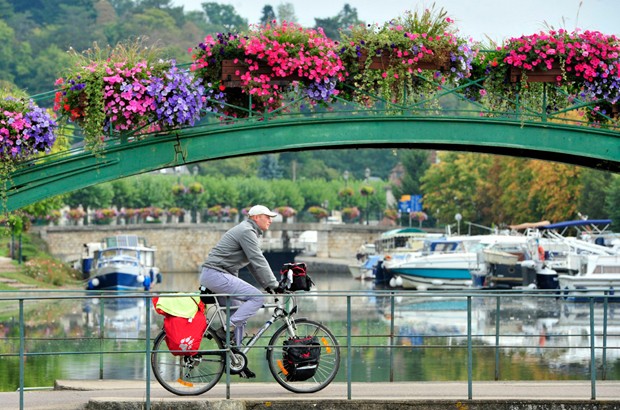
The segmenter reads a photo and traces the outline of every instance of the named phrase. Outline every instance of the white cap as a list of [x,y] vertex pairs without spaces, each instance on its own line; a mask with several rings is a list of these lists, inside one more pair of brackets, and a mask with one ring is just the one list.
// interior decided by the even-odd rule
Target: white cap
[[248,213],[249,216],[263,215],[268,215],[269,217],[273,217],[277,216],[277,213],[271,211],[266,207],[262,205],[256,205],[251,208],[250,209]]

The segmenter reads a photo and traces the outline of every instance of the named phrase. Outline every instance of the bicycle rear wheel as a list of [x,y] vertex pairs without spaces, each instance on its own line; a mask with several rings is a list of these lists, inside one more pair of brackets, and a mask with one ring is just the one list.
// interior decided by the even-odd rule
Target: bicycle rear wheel
[[155,340],[151,357],[151,365],[154,376],[165,389],[177,395],[184,396],[199,395],[206,392],[216,385],[225,371],[225,354],[222,343],[210,328],[205,332],[201,341],[199,352],[193,356],[175,356],[169,350],[165,341],[166,332],[162,330]]
[[[286,389],[292,392],[299,393],[313,393],[321,390],[331,383],[338,373],[340,362],[340,350],[337,342],[334,336],[329,329],[322,324],[308,319],[300,319],[295,321],[295,335],[289,334],[287,326],[283,326],[276,331],[270,340],[266,355],[270,371],[278,383]],[[308,379],[303,381],[292,381],[283,363],[283,352],[284,342],[291,337],[306,337],[309,336],[316,336],[320,344],[320,359],[315,375]]]

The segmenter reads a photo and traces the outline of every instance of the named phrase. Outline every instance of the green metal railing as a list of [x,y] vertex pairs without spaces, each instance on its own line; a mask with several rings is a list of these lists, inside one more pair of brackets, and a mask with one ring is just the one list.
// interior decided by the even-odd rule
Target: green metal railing
[[[529,345],[514,346],[502,344],[503,340],[519,335],[504,332],[501,318],[505,310],[513,309],[513,301],[521,304],[534,298],[546,305],[548,301],[562,301],[567,296],[556,291],[496,291],[486,290],[417,292],[368,290],[364,291],[332,292],[316,292],[298,295],[301,305],[307,297],[317,299],[320,306],[343,304],[344,308],[336,308],[323,313],[322,319],[326,319],[341,345],[348,352],[342,357],[346,361],[339,377],[347,381],[347,399],[352,399],[352,386],[355,382],[353,375],[353,352],[357,349],[388,350],[389,364],[389,382],[395,381],[396,353],[405,346],[398,344],[399,338],[412,336],[407,334],[396,334],[396,327],[404,327],[397,317],[405,314],[410,305],[399,301],[404,298],[410,303],[454,301],[466,303],[466,319],[451,324],[466,327],[465,334],[429,334],[425,336],[432,342],[415,349],[439,349],[446,355],[453,355],[461,349],[466,349],[468,398],[473,400],[475,350],[493,350],[495,366],[493,373],[494,380],[501,380],[500,356],[503,349],[525,348]],[[24,403],[24,393],[28,388],[25,381],[25,363],[27,358],[41,356],[56,356],[61,359],[76,355],[99,355],[99,379],[104,378],[104,356],[122,354],[140,355],[144,357],[146,409],[150,409],[151,393],[151,378],[150,357],[155,330],[152,326],[152,297],[158,293],[86,294],[82,292],[68,292],[30,291],[26,292],[0,292],[0,306],[4,311],[17,302],[18,334],[16,339],[10,332],[5,335],[5,346],[17,342],[19,347],[17,352],[6,349],[0,353],[0,358],[19,357],[19,379],[20,409]],[[100,301],[98,312],[99,329],[93,336],[81,335],[76,338],[82,344],[95,340],[99,347],[86,351],[49,351],[45,349],[38,351],[26,347],[31,340],[28,336],[26,317],[24,303],[42,306],[58,305],[68,301],[90,302],[96,299]],[[579,309],[586,308],[588,319],[589,378],[591,387],[590,399],[595,400],[597,380],[607,380],[609,376],[608,352],[619,348],[607,345],[610,338],[619,338],[620,334],[610,333],[608,317],[620,300],[620,296],[601,292],[599,296],[587,294],[580,303],[566,301],[569,307],[578,304]],[[144,334],[135,338],[136,345],[142,347],[111,349],[104,343],[111,338],[105,334],[104,324],[105,320],[104,305],[107,299],[144,301]],[[382,300],[379,310],[371,310],[371,314],[390,319],[379,326],[377,331],[371,333],[372,326],[368,326],[366,335],[354,334],[352,330],[359,319],[359,298],[373,298]],[[474,301],[494,304],[494,334],[481,334],[473,330]],[[460,340],[455,345],[431,340],[453,338]],[[315,320],[319,313],[306,310],[304,315]],[[487,336],[493,337],[494,343],[484,343],[479,340]],[[226,377],[227,395],[230,399],[230,378]],[[568,345],[554,345],[549,349],[568,349]],[[532,338],[546,336],[541,333],[527,335]],[[414,314],[424,315],[425,310],[414,310]],[[595,342],[598,336],[603,341],[598,347]],[[176,297],[196,294],[174,293]],[[364,344],[362,338],[373,341]],[[341,374],[346,368],[346,376]]]

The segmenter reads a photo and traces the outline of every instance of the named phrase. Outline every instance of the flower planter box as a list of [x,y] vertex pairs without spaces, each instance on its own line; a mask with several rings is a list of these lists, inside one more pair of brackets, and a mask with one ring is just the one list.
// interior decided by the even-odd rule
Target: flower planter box
[[523,77],[523,73],[525,72],[527,82],[554,83],[558,83],[557,78],[562,76],[562,72],[561,68],[554,65],[550,70],[545,69],[538,67],[533,70],[524,70],[520,68],[511,67],[510,72],[510,81],[513,83],[518,83],[522,81]]
[[[242,87],[243,85],[242,77],[248,70],[248,64],[242,61],[228,60],[222,60],[222,84],[228,87]],[[301,81],[304,79],[298,75],[293,75],[285,77],[279,77],[275,76],[271,67],[264,64],[262,65],[259,64],[258,70],[252,71],[253,75],[257,75],[264,74],[268,75],[272,78],[269,84],[283,86],[289,84],[294,81]]]
[[[411,65],[411,68],[415,69],[419,68],[424,70],[445,71],[449,68],[449,60],[446,58],[439,58],[432,56],[433,60],[429,59],[425,59],[416,63]],[[375,55],[371,57],[372,60],[368,68],[372,69],[383,70],[387,69],[402,58],[392,57],[390,51],[385,51],[380,55]],[[366,62],[368,58],[368,54],[366,50],[363,50],[358,58],[360,70],[366,69]]]

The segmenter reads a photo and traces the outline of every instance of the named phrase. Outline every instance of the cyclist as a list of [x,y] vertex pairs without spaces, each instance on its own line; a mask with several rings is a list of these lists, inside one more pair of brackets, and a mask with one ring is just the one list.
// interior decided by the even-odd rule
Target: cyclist
[[[282,293],[283,291],[262,252],[259,239],[272,223],[272,219],[276,214],[263,205],[255,205],[248,211],[248,218],[226,232],[216,245],[212,248],[204,262],[201,266],[200,285],[209,289],[214,293],[227,294],[234,294],[231,304],[238,307],[230,317],[229,323],[225,324],[215,332],[221,339],[225,341],[227,328],[232,336],[233,343],[240,347],[243,338],[245,325],[248,319],[257,313],[263,304],[263,296],[257,295],[261,291],[239,277],[239,270],[247,266],[250,272],[260,285],[269,293]],[[254,377],[253,372],[249,371],[244,377]],[[226,300],[220,300],[221,305],[225,305]]]

